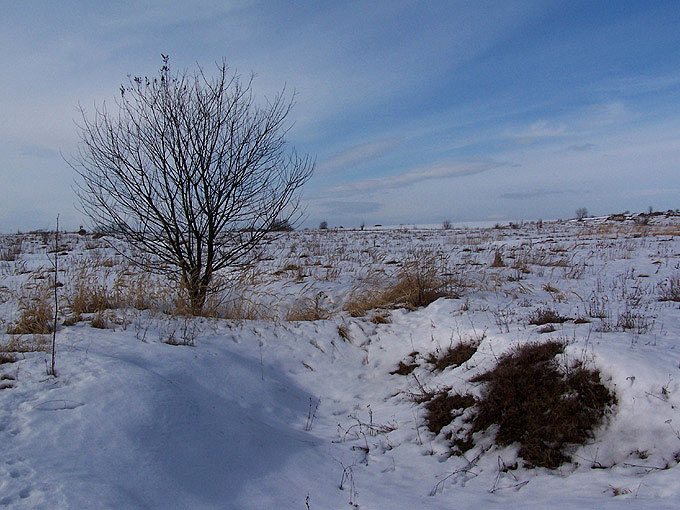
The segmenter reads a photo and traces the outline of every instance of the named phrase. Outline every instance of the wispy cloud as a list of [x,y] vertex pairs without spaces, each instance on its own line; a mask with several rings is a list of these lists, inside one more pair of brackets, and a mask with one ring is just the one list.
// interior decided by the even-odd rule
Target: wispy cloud
[[54,158],[59,156],[59,151],[46,147],[38,145],[32,144],[24,144],[20,150],[20,155],[26,157],[35,157],[43,159],[49,159]]
[[384,205],[374,201],[325,201],[318,204],[321,208],[325,209],[328,214],[367,214],[379,211]]
[[335,171],[354,167],[378,158],[386,154],[397,146],[401,141],[397,138],[387,138],[369,142],[355,146],[340,152],[318,165],[317,171],[323,173]]
[[335,186],[329,192],[333,194],[344,195],[361,194],[383,190],[401,188],[422,182],[432,180],[457,178],[474,175],[511,165],[506,162],[499,162],[491,160],[467,163],[452,163],[416,168],[400,174],[379,178],[365,179]]
[[594,150],[598,148],[598,146],[592,143],[586,143],[582,144],[576,144],[570,145],[567,149],[568,151],[577,152],[583,152],[590,151]]
[[538,198],[542,198],[552,196],[559,196],[567,194],[572,194],[577,192],[573,190],[535,190],[533,191],[528,191],[510,192],[499,195],[499,198],[503,199],[514,200],[525,200]]

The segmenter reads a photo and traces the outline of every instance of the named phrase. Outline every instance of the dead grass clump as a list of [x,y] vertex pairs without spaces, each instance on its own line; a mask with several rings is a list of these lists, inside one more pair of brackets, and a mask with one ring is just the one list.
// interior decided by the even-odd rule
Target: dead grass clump
[[351,338],[349,330],[349,327],[345,324],[339,324],[337,328],[338,333],[341,338],[345,341],[351,343]]
[[0,350],[0,365],[5,364],[13,363],[17,361],[18,359],[16,355],[10,352],[5,352]]
[[45,352],[49,350],[51,338],[38,334],[33,335],[25,335],[13,336],[7,341],[0,346],[0,352],[7,353]]
[[94,317],[92,318],[90,323],[93,328],[100,329],[113,329],[113,324],[110,316],[106,313],[100,311],[96,313]]
[[538,326],[549,324],[566,322],[569,319],[566,317],[560,316],[558,312],[552,309],[548,308],[540,308],[529,314],[528,319],[528,323],[534,325],[540,325]]
[[482,382],[486,384],[482,397],[478,399],[473,414],[468,421],[471,425],[467,437],[459,438],[462,444],[471,444],[473,434],[494,426],[496,430],[495,442],[502,446],[518,443],[520,447],[519,454],[530,465],[553,469],[571,460],[568,450],[570,445],[581,445],[592,438],[594,429],[600,425],[607,413],[616,402],[616,396],[602,384],[599,371],[585,367],[579,362],[568,366],[555,358],[564,351],[565,342],[553,340],[543,343],[531,343],[520,346],[500,358],[495,368],[474,378],[472,382]]
[[397,368],[389,374],[395,375],[399,375],[406,376],[412,373],[418,366],[418,363],[414,360],[419,353],[417,351],[413,351],[405,360],[400,361]]
[[325,305],[326,296],[323,292],[319,292],[312,298],[304,298],[295,303],[288,311],[286,316],[286,320],[291,321],[308,321],[325,320],[330,318],[330,312]]
[[680,274],[675,274],[659,284],[659,292],[658,297],[659,301],[667,301],[680,302]]
[[22,299],[20,303],[20,313],[19,320],[7,328],[7,333],[11,335],[40,334],[47,334],[52,332],[53,324],[53,312],[46,293],[38,291],[33,295]]
[[104,284],[97,283],[98,276],[94,274],[94,272],[83,269],[76,275],[75,280],[69,292],[66,297],[67,302],[73,315],[79,315],[89,313],[97,313],[109,309],[118,307],[120,299]]
[[363,286],[354,290],[345,304],[344,309],[354,317],[363,317],[369,310],[381,308],[385,309],[403,307],[412,310],[429,305],[436,300],[442,297],[459,297],[457,281],[447,270],[447,260],[445,256],[426,249],[412,251],[397,272],[392,284],[385,284],[374,277],[367,279]]
[[436,435],[440,433],[442,429],[451,423],[455,418],[459,416],[468,408],[474,405],[475,399],[469,395],[449,394],[450,389],[444,389],[435,393],[425,406],[426,410],[425,420],[428,429]]
[[506,265],[503,260],[501,251],[496,251],[492,262],[490,267],[498,268],[499,267],[505,267]]
[[453,345],[440,354],[436,353],[433,353],[428,356],[427,361],[433,365],[433,371],[440,372],[449,367],[456,367],[460,366],[469,360],[476,352],[478,348],[478,344],[476,342],[468,341]]
[[377,325],[378,324],[387,324],[391,323],[391,319],[390,314],[387,310],[379,310],[374,312],[369,320],[373,323]]

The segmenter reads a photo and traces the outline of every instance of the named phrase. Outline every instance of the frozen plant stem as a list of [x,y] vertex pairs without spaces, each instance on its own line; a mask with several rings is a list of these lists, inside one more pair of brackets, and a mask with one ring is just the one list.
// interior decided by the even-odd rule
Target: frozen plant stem
[[57,214],[55,236],[55,257],[54,266],[55,270],[54,285],[54,300],[55,306],[53,328],[53,334],[51,350],[51,363],[49,375],[56,376],[55,367],[55,357],[56,335],[58,315],[58,263],[59,241],[59,214]]

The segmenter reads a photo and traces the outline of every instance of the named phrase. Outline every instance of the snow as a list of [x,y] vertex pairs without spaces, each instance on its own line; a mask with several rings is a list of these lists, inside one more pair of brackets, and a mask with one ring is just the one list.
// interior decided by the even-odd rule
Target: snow
[[[114,309],[115,329],[95,329],[86,321],[57,330],[57,377],[46,376],[46,353],[27,352],[15,363],[0,365],[12,387],[0,391],[0,506],[14,508],[220,508],[335,509],[355,505],[363,509],[406,508],[677,508],[680,504],[678,476],[680,453],[680,353],[677,348],[680,319],[678,303],[657,301],[658,287],[680,269],[680,242],[676,219],[660,218],[658,223],[642,227],[632,222],[546,222],[541,230],[529,224],[513,229],[391,230],[320,232],[294,232],[271,241],[243,291],[256,298],[272,320],[187,319],[152,310]],[[519,343],[559,337],[571,341],[565,355],[601,369],[604,383],[616,392],[618,405],[589,444],[574,450],[574,462],[557,469],[500,469],[517,461],[517,447],[495,447],[489,431],[465,457],[451,456],[443,435],[435,436],[424,426],[423,408],[409,397],[422,386],[478,393],[470,378],[492,367],[498,356]],[[424,309],[392,311],[389,324],[376,324],[341,311],[353,288],[380,273],[385,280],[413,246],[440,250],[450,255],[449,267],[469,283],[460,299],[439,299]],[[19,296],[37,274],[49,272],[49,251],[36,236],[25,235],[19,260],[0,263],[2,277],[0,315],[6,326],[18,318]],[[68,254],[61,259],[65,295],[79,263],[90,257],[115,260],[114,267],[97,266],[98,275],[111,283],[117,270],[128,267],[104,247],[85,249],[90,239],[67,235]],[[572,318],[586,317],[594,299],[604,302],[608,316],[581,324],[571,321],[556,325],[555,333],[542,334],[525,319],[536,308],[547,305]],[[464,366],[433,373],[421,357],[465,339],[481,339],[480,348]],[[287,308],[323,292],[329,320],[286,322]],[[421,353],[420,365],[409,377],[390,374],[413,350]],[[636,313],[648,322],[636,331],[615,326],[624,312]],[[567,266],[527,263],[527,274],[510,266],[523,256],[530,261],[566,259]],[[185,332],[189,321],[192,345],[170,345],[164,342]],[[489,268],[497,249],[501,249],[508,267]],[[300,265],[302,275],[279,271],[290,261]],[[338,334],[341,324],[348,328],[349,342]],[[560,292],[545,291],[548,282]]]

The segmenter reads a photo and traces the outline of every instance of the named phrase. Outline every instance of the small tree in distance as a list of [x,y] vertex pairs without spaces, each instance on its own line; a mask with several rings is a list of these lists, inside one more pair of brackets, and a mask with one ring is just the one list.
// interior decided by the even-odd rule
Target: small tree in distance
[[582,208],[579,208],[575,211],[576,219],[581,220],[582,220],[588,216],[588,212],[586,208],[584,207],[580,207]]
[[226,63],[217,64],[216,78],[208,78],[202,69],[171,73],[167,57],[163,55],[163,64],[157,77],[129,77],[129,82],[121,87],[115,110],[110,111],[105,104],[96,108],[92,120],[81,107],[80,148],[68,163],[79,173],[76,189],[82,209],[96,228],[104,233],[118,237],[149,256],[142,262],[147,268],[179,277],[192,312],[197,314],[201,312],[215,272],[242,262],[274,227],[283,223],[290,225],[298,210],[299,190],[312,174],[315,162],[308,155],[300,156],[286,143],[287,119],[294,103],[282,91],[263,105],[256,103],[252,91],[252,78],[244,83],[237,74],[229,74]]
[[319,229],[324,230],[328,229],[328,225],[327,221],[323,220],[325,221],[321,221],[319,225]]

